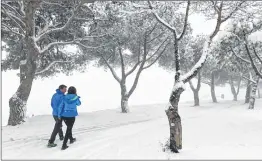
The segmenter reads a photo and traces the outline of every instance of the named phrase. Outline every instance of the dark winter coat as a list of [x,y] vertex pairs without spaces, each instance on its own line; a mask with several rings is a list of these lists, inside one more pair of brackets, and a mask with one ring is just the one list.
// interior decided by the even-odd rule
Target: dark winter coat
[[52,96],[51,102],[51,106],[53,110],[52,114],[54,115],[52,116],[58,116],[58,111],[59,107],[63,100],[64,94],[65,93],[63,93],[58,89],[56,89],[56,93]]
[[63,100],[59,107],[59,114],[58,116],[59,118],[64,117],[73,117],[78,116],[77,107],[81,105],[80,97],[75,94],[67,94],[63,99]]

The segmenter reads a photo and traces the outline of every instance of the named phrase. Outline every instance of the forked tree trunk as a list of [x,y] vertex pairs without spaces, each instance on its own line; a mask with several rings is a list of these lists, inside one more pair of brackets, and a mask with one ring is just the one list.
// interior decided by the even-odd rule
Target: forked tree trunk
[[213,103],[217,103],[217,100],[215,92],[215,74],[216,73],[212,72],[211,77],[211,95]]
[[249,109],[254,109],[254,107],[256,96],[257,87],[258,87],[259,78],[260,77],[256,76],[256,83],[253,83],[252,90],[251,89],[251,94],[249,104]]
[[251,81],[248,81],[246,91],[245,99],[245,103],[249,103],[251,90]]
[[194,86],[191,80],[189,82],[190,87],[193,92],[194,98],[194,106],[199,106],[200,104],[199,96],[199,92],[201,85],[201,75],[199,71],[198,76],[197,82],[197,86],[195,89]]
[[14,126],[20,124],[25,121],[24,120],[26,115],[26,106],[31,90],[36,70],[36,61],[37,57],[39,54],[39,50],[36,48],[34,40],[35,32],[34,33],[35,28],[34,23],[34,14],[36,6],[40,3],[36,1],[26,1],[25,8],[25,24],[26,26],[25,31],[26,29],[25,39],[26,47],[28,52],[26,56],[26,61],[22,61],[21,65],[20,66],[20,84],[16,92],[9,100],[10,114],[8,122],[8,125],[10,125]]

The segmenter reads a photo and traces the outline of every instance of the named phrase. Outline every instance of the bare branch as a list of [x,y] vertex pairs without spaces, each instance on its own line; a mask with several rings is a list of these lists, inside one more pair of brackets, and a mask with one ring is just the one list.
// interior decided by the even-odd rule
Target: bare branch
[[116,79],[118,83],[121,83],[121,80],[117,75],[114,69],[113,68],[108,62],[102,54],[100,54],[101,57],[104,61],[109,69],[110,69],[111,73],[115,79],[115,81]]
[[169,44],[170,43],[166,44],[166,45],[162,51],[161,50],[161,54],[160,52],[159,54],[155,60],[150,64],[142,68],[143,70],[148,68],[152,66],[152,65],[156,63],[156,62],[163,54]]
[[230,14],[225,18],[221,20],[222,23],[226,21],[231,17],[232,17],[234,13],[238,11],[242,4],[246,2],[245,0],[242,0]]
[[121,66],[122,80],[124,80],[125,76],[126,78],[125,73],[125,65],[123,56],[121,48],[120,47],[118,48],[119,52],[118,50],[120,57]]
[[180,41],[183,37],[186,31],[188,23],[188,19],[190,4],[190,0],[188,0],[187,4],[186,13],[184,21],[184,24],[182,33],[181,33],[179,37],[178,35],[178,41]]
[[141,52],[141,43],[139,40],[139,49],[138,58],[137,62],[134,66],[130,71],[126,73],[126,77],[133,73],[141,62],[143,61],[140,60]]

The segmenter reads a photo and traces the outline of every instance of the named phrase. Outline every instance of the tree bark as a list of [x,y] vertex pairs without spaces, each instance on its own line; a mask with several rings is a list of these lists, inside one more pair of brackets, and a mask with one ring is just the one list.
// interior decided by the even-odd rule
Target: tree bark
[[257,88],[258,94],[258,98],[261,98],[259,85]]
[[231,91],[233,95],[233,101],[237,101],[237,93],[234,86],[233,79],[231,76],[229,80],[230,83]]
[[178,149],[182,149],[182,127],[181,120],[180,116],[178,112],[178,105],[181,93],[185,90],[182,88],[180,88],[172,92],[170,99],[170,104],[167,110],[166,109],[166,114],[168,118],[169,122],[170,132],[170,148],[172,152],[178,153]]
[[258,85],[259,80],[259,76],[256,76],[256,83],[254,83],[252,87],[250,99],[249,104],[249,109],[254,109],[255,101],[256,97],[256,93]]
[[200,104],[199,96],[199,92],[201,85],[201,75],[199,71],[198,75],[197,86],[195,89],[191,80],[189,81],[190,87],[193,92],[194,98],[194,106],[199,106]]
[[211,75],[211,95],[213,103],[217,103],[217,100],[215,92],[215,77],[214,70]]
[[25,22],[26,26],[25,31],[26,31],[25,38],[26,47],[28,51],[25,62],[21,64],[20,69],[21,71],[20,84],[16,92],[9,100],[10,114],[8,122],[8,125],[10,125],[14,126],[20,124],[25,121],[24,120],[26,115],[26,106],[31,90],[36,70],[36,61],[38,54],[39,56],[39,51],[37,47],[35,45],[34,39],[35,35],[34,14],[36,6],[40,3],[36,1],[27,1],[25,7]]
[[129,98],[127,94],[126,85],[127,84],[122,84],[120,85],[121,87],[121,109],[122,113],[128,113],[129,112],[128,103]]
[[251,90],[251,81],[248,81],[246,91],[245,99],[245,103],[249,103]]

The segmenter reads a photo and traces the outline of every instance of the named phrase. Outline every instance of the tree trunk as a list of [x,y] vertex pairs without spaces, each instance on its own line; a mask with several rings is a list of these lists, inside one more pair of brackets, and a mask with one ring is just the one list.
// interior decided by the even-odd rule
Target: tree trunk
[[211,77],[211,94],[213,103],[217,103],[217,100],[215,92],[215,76],[214,72],[212,72]]
[[194,106],[199,106],[200,105],[199,96],[199,92],[201,85],[201,74],[199,71],[198,75],[197,86],[195,89],[194,86],[191,80],[189,82],[190,87],[193,92],[194,96]]
[[195,101],[194,106],[199,106],[200,105],[199,100],[199,91],[194,91],[194,103]]
[[8,122],[8,125],[10,125],[14,126],[20,124],[25,121],[24,120],[26,115],[26,106],[31,90],[36,70],[36,61],[38,54],[39,56],[39,51],[37,47],[35,45],[34,39],[35,35],[34,14],[36,6],[40,3],[36,1],[26,1],[25,8],[25,14],[26,12],[25,19],[26,30],[25,39],[26,48],[27,50],[26,61],[22,61],[20,67],[20,84],[16,92],[9,100],[10,114]]
[[251,81],[248,81],[246,91],[245,99],[245,103],[249,103],[251,90]]
[[172,92],[169,102],[171,103],[166,111],[166,114],[168,118],[169,122],[170,130],[170,148],[172,152],[178,153],[177,149],[182,149],[182,128],[181,119],[178,112],[178,105],[181,93],[185,90],[182,88],[180,88]]
[[253,83],[252,90],[251,89],[251,94],[249,104],[249,109],[254,109],[254,107],[256,96],[256,92],[258,85],[259,80],[259,76],[257,76],[256,79],[256,83]]
[[128,113],[129,112],[128,103],[129,97],[127,96],[126,85],[127,84],[122,84],[120,85],[121,87],[121,112],[124,113]]
[[257,88],[258,94],[258,98],[261,98],[259,85]]
[[237,93],[234,86],[233,79],[231,76],[229,80],[230,83],[231,91],[233,95],[233,101],[237,101]]

